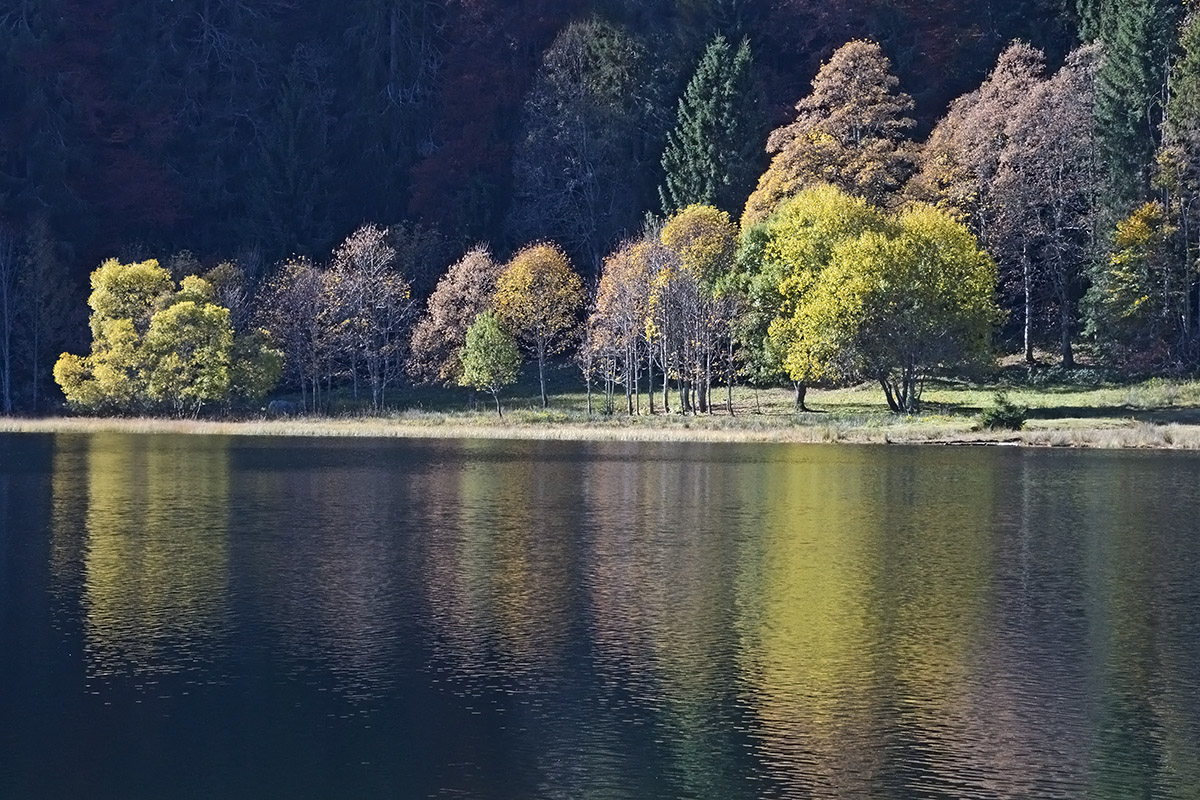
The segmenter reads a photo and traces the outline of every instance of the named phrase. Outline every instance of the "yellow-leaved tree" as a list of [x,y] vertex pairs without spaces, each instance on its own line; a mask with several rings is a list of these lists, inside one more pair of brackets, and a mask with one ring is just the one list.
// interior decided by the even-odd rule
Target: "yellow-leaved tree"
[[[695,204],[678,211],[667,220],[660,233],[661,244],[676,256],[674,262],[652,276],[648,327],[657,337],[664,366],[664,381],[672,375],[679,381],[680,407],[684,413],[711,410],[710,396],[713,379],[719,372],[726,379],[728,406],[732,413],[731,388],[733,373],[732,323],[736,310],[735,296],[726,290],[737,250],[737,230],[727,213],[711,206]],[[667,402],[664,382],[664,406]]]
[[234,398],[257,401],[274,387],[282,370],[282,354],[270,346],[261,331],[235,338],[228,308],[215,304],[212,285],[197,276],[186,276],[176,290],[168,272],[154,260],[125,264],[110,258],[92,273],[91,322],[93,337],[91,353],[85,357],[64,353],[55,366],[54,375],[70,405],[79,410],[123,413],[169,409],[176,414],[197,413],[205,403],[225,403]]
[[497,282],[494,304],[500,321],[533,352],[537,359],[542,408],[548,407],[545,373],[546,358],[564,349],[569,341],[569,334],[575,329],[585,297],[581,278],[572,267],[565,253],[555,244],[542,242],[529,245],[516,254],[504,268]]
[[923,382],[934,369],[963,370],[984,362],[990,354],[991,333],[1001,317],[995,299],[997,276],[995,265],[968,229],[944,212],[929,206],[920,206],[833,244],[828,263],[789,304],[775,325],[793,330],[783,360],[790,375],[840,379],[871,379],[880,382],[890,409],[900,414],[918,412]]
[[786,372],[795,390],[796,411],[807,411],[805,401],[808,385],[826,380],[830,375],[824,365],[817,363],[804,367],[793,361],[791,368],[784,369],[784,357],[808,331],[795,320],[795,310],[829,264],[836,246],[869,230],[881,230],[885,224],[885,215],[862,200],[829,185],[817,185],[803,190],[787,201],[770,217],[744,233],[739,258],[739,277],[746,299],[740,334],[754,373],[770,377]]

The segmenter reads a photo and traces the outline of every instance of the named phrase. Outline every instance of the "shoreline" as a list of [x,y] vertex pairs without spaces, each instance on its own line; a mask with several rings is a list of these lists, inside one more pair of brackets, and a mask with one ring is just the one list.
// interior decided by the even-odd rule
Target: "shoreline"
[[182,420],[161,418],[77,417],[0,418],[0,433],[114,433],[332,438],[420,438],[640,442],[870,444],[1048,447],[1115,449],[1200,450],[1200,425],[1075,418],[1030,421],[1022,431],[975,430],[974,420],[963,417],[893,418],[879,414],[820,421],[821,415],[786,416],[748,415],[737,417],[613,417],[573,419],[551,413],[547,415],[530,414],[514,419],[497,420],[475,415],[400,415],[392,417],[327,417],[232,420]]

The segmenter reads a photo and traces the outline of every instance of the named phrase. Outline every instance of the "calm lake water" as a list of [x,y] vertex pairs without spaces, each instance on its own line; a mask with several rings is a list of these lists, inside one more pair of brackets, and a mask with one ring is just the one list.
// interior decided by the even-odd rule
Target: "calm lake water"
[[1195,798],[1200,796],[1200,458],[1192,455],[963,448],[267,439],[79,434],[54,436],[0,435],[0,797],[7,798],[1010,798]]

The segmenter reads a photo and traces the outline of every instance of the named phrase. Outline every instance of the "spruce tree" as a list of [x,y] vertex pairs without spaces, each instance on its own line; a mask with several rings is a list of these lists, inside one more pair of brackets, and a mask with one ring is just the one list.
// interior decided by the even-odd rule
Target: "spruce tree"
[[1168,104],[1165,137],[1170,142],[1196,144],[1200,136],[1200,12],[1193,12],[1181,26],[1180,39],[1180,53],[1172,68],[1171,93]]
[[1106,27],[1111,21],[1111,0],[1076,0],[1075,4],[1079,27],[1079,35],[1081,40],[1086,43],[1106,39]]
[[1150,168],[1160,134],[1164,111],[1163,105],[1169,60],[1175,38],[1181,5],[1173,0],[1125,0],[1120,3],[1106,2],[1101,5],[1100,38],[1104,45],[1104,60],[1097,75],[1096,112],[1101,154],[1109,174],[1109,195],[1107,204],[1113,212],[1126,213],[1149,188]]
[[678,105],[678,122],[668,136],[661,163],[666,177],[659,191],[664,211],[668,214],[692,204],[712,205],[734,214],[739,211],[751,189],[758,170],[757,159],[759,126],[750,45],[745,39],[735,52],[724,36],[718,34],[707,48]]

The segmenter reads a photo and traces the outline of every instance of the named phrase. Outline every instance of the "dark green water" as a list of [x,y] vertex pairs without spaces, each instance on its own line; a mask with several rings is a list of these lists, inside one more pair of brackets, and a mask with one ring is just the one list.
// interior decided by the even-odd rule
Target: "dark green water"
[[1112,798],[1200,798],[1200,458],[1190,455],[938,448],[247,439],[124,435],[0,436],[0,798]]

